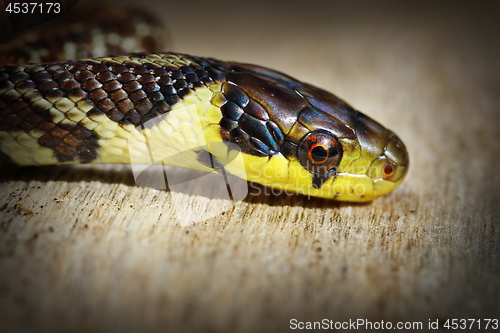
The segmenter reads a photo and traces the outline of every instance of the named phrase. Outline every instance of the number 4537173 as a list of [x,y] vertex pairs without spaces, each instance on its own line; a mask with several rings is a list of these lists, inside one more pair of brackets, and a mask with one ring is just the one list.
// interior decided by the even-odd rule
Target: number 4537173
[[444,328],[456,330],[457,329],[499,329],[499,319],[448,319],[443,326]]
[[45,3],[34,3],[23,2],[19,3],[15,2],[9,2],[6,8],[6,12],[16,14],[21,14],[19,13],[26,14],[41,13],[43,14],[56,13],[56,14],[61,12],[61,3],[54,2],[54,3],[49,2]]

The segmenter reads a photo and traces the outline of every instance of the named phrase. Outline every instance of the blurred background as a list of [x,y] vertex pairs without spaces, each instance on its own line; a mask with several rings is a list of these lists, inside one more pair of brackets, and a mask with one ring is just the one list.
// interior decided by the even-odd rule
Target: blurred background
[[[90,173],[75,174],[73,169],[33,169],[28,173],[8,167],[0,178],[0,218],[6,222],[0,225],[0,315],[7,331],[61,330],[209,332],[269,332],[288,331],[291,317],[301,321],[365,319],[391,321],[420,321],[471,318],[500,318],[500,297],[500,2],[421,1],[413,3],[396,1],[188,1],[127,1],[82,1],[75,7],[99,3],[147,7],[167,26],[168,51],[246,62],[273,68],[330,91],[397,133],[407,146],[411,160],[408,178],[397,191],[368,205],[333,204],[326,200],[305,201],[300,197],[252,197],[237,205],[235,210],[204,225],[155,229],[158,214],[169,214],[160,204],[171,194],[135,189],[127,169],[95,169]],[[125,192],[158,205],[141,213],[129,208]],[[44,197],[51,198],[42,212],[26,195],[35,195],[37,185],[42,187]],[[51,199],[65,193],[74,206],[55,206]],[[19,202],[37,214],[28,220],[14,207]],[[100,213],[104,206],[111,213],[118,197],[123,209],[112,216]],[[3,36],[10,35],[6,19],[0,15]],[[57,225],[61,233],[39,233]],[[130,230],[127,222],[142,221]]]

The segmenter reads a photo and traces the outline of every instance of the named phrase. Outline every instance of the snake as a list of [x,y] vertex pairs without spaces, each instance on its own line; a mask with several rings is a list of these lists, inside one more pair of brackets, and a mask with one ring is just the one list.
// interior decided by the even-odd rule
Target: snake
[[311,196],[350,202],[366,202],[391,192],[402,183],[408,171],[409,157],[403,141],[393,132],[331,93],[282,73],[265,67],[243,63],[162,51],[164,37],[162,23],[150,14],[135,9],[109,8],[98,13],[93,12],[13,36],[2,42],[0,52],[0,156],[4,162],[22,166],[86,163],[109,164],[163,164],[210,172],[220,172],[221,168],[233,175],[265,186]]

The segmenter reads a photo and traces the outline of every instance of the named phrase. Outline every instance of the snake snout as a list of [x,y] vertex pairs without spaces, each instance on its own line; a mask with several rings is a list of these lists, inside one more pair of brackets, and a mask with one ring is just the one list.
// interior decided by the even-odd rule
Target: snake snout
[[384,153],[383,157],[386,161],[381,172],[382,178],[389,181],[395,182],[397,187],[401,183],[405,176],[408,170],[409,161],[409,157],[406,148],[401,139],[397,135],[390,131],[389,140],[384,149]]

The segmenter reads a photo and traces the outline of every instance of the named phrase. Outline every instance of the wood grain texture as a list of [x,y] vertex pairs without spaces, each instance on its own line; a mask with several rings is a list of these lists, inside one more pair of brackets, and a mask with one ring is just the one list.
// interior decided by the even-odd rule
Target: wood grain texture
[[396,2],[372,3],[305,3],[233,5],[227,2],[193,4],[191,9],[159,1],[149,4],[158,16],[180,13],[168,21],[174,43],[173,51],[260,64],[282,71],[336,93],[356,107],[395,131],[407,145],[412,163],[408,177],[399,190],[372,203],[360,205],[340,204],[325,200],[285,195],[266,195],[263,187],[252,188],[250,195],[223,214],[189,226],[181,226],[175,212],[199,214],[232,202],[136,186],[129,166],[99,166],[22,168],[2,167],[0,178],[0,332],[26,331],[275,332],[289,330],[289,320],[312,321],[326,318],[337,321],[362,318],[374,321],[423,321],[453,318],[500,318],[500,72],[499,7],[492,4],[424,3],[414,7]]

